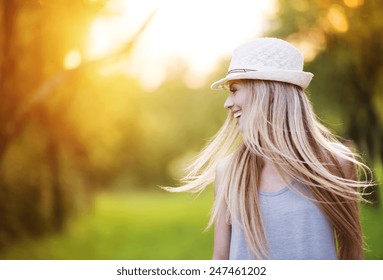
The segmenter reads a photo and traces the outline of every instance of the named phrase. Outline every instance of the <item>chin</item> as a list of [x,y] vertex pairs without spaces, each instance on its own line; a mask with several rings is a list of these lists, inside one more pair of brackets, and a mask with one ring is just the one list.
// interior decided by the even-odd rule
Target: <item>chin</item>
[[239,132],[243,133],[243,128],[241,124],[239,122],[237,126]]

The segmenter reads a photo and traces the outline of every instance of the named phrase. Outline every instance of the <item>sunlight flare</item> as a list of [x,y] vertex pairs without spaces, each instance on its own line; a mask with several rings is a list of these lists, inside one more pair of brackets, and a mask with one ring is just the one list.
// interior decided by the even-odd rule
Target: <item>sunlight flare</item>
[[366,1],[362,0],[343,0],[345,4],[346,5],[351,8],[355,8],[360,6],[365,4],[363,3]]
[[[86,56],[91,59],[106,55],[126,43],[153,11],[157,11],[151,23],[136,43],[132,55],[125,65],[121,64],[121,72],[130,73],[137,77],[146,88],[156,88],[171,73],[172,65],[182,63],[186,64],[188,68],[184,76],[191,87],[199,87],[202,83],[217,66],[222,59],[227,57],[238,44],[251,40],[261,35],[263,31],[267,30],[267,19],[275,12],[276,0],[238,0],[236,5],[222,5],[222,1],[215,0],[207,1],[198,0],[189,2],[170,0],[149,0],[144,2],[136,0],[110,0],[106,7],[105,13],[94,21],[91,28]],[[230,20],[234,14],[242,14],[234,21]]]
[[68,52],[64,59],[64,68],[67,69],[72,69],[76,68],[81,64],[82,60],[82,58],[80,52],[77,50],[70,50],[72,51]]
[[335,31],[340,32],[346,32],[349,28],[349,26],[347,18],[344,11],[343,7],[342,7],[338,5],[332,5],[327,15],[327,17],[331,25]]

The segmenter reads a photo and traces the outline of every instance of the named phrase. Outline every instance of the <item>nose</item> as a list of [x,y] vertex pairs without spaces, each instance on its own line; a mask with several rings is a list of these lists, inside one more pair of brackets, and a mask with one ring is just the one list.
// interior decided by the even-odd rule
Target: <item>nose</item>
[[234,102],[233,99],[234,95],[231,93],[230,93],[227,98],[224,104],[224,108],[229,109],[234,106]]

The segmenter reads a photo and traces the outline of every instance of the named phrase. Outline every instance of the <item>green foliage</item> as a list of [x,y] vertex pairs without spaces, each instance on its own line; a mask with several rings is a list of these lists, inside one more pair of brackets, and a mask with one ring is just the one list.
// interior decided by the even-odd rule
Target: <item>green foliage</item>
[[[81,166],[97,185],[108,185],[108,181],[121,181],[121,188],[130,189],[137,185],[146,188],[158,185],[173,184],[181,176],[179,172],[181,165],[202,148],[218,129],[223,122],[227,113],[222,106],[227,95],[220,93],[213,93],[208,89],[191,89],[186,87],[181,79],[169,79],[153,92],[146,91],[139,86],[137,82],[124,75],[115,74],[108,76],[104,76],[99,79],[86,80],[78,85],[78,92],[71,101],[71,106],[68,112],[68,120],[76,129],[78,137],[87,145],[90,162],[88,166]],[[98,73],[91,73],[93,78]]]

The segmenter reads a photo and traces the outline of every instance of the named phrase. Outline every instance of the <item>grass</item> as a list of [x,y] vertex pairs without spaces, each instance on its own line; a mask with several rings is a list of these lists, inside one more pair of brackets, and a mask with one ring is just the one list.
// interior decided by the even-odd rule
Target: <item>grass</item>
[[368,250],[365,251],[365,258],[368,259],[383,260],[383,211],[382,207],[376,208],[370,206],[366,206],[362,208],[362,224],[364,232],[365,237],[365,241],[367,245]]
[[94,209],[91,214],[85,215],[71,222],[64,234],[51,236],[38,240],[30,240],[14,247],[0,255],[0,259],[109,259],[114,260],[123,259],[127,260],[132,259],[142,260],[161,259],[210,259],[212,255],[213,230],[203,232],[208,220],[208,214],[212,199],[211,193],[207,192],[196,199],[189,194],[159,194],[147,193],[141,194],[137,193],[131,194],[100,194],[95,201]]
[[[213,230],[202,232],[207,223],[209,209],[212,202],[212,193],[209,191],[196,198],[188,194],[152,193],[128,193],[124,194],[106,193],[98,195],[95,201],[94,208],[90,213],[79,217],[70,222],[66,231],[62,234],[49,236],[39,240],[29,240],[15,246],[0,254],[0,259],[82,259],[123,260],[181,259],[185,260],[200,259],[210,259],[212,255],[213,237]],[[365,253],[366,259],[383,259],[383,226],[381,222],[383,218],[382,208],[362,207],[363,227],[370,250]]]

